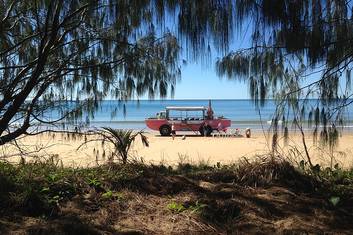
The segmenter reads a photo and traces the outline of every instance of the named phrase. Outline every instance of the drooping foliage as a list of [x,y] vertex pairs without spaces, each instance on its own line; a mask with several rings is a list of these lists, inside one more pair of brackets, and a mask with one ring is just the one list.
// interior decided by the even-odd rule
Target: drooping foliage
[[[151,98],[157,96],[166,97],[169,92],[174,92],[176,82],[180,75],[181,47],[187,48],[186,54],[190,60],[210,55],[206,53],[212,45],[220,51],[225,51],[232,34],[232,27],[234,4],[231,0],[224,1],[136,0],[51,0],[16,1],[12,0],[0,0],[0,145],[12,140],[27,131],[33,122],[50,123],[64,119],[77,120],[84,112],[93,115],[103,98],[123,100],[139,97],[146,94]],[[50,116],[54,109],[59,115],[58,120],[53,120]],[[13,128],[9,128],[13,123],[18,123]]]
[[113,162],[116,158],[124,164],[126,164],[130,155],[130,149],[139,135],[143,146],[149,147],[149,143],[148,138],[143,131],[136,131],[125,129],[116,129],[108,127],[103,127],[100,129],[98,129],[93,132],[97,138],[92,138],[94,139],[87,140],[81,145],[77,148],[79,149],[86,146],[87,143],[92,142],[101,142],[103,146],[108,144],[107,148],[112,147],[110,152],[109,161]]
[[[261,105],[267,97],[281,98],[273,123],[280,120],[287,125],[290,118],[294,124],[306,120],[316,125],[316,134],[321,123],[324,127],[323,139],[330,137],[326,126],[332,122],[336,124],[342,123],[342,108],[350,102],[352,46],[352,3],[344,0],[282,0],[229,0],[217,1],[213,0],[195,1],[169,0],[110,0],[96,1],[92,0],[50,1],[43,0],[25,1],[0,0],[0,145],[26,132],[33,121],[48,123],[54,122],[46,111],[56,109],[60,118],[79,119],[84,112],[93,115],[103,98],[113,98],[125,100],[147,94],[152,98],[158,95],[165,97],[169,92],[173,93],[180,71],[181,54],[193,60],[210,56],[210,48],[215,48],[220,52],[225,52],[237,33],[250,32],[250,47],[229,54],[217,62],[217,70],[220,75],[248,81],[251,95],[255,102]],[[302,98],[319,97],[320,101],[314,106]],[[9,128],[10,124],[16,122],[21,124],[15,128]],[[288,116],[290,108],[296,115]],[[69,111],[62,107],[72,107]]]
[[[277,100],[278,107],[273,119],[275,125],[281,120],[283,124],[283,130],[287,130],[289,122],[303,130],[303,122],[308,121],[309,125],[314,124],[314,136],[320,135],[325,142],[334,143],[330,138],[336,136],[336,126],[341,126],[344,121],[344,108],[352,102],[352,95],[351,74],[353,55],[353,27],[352,2],[343,0],[243,0],[236,0],[236,25],[241,32],[249,32],[247,36],[251,39],[247,48],[232,52],[218,61],[216,66],[218,74],[233,79],[239,79],[248,81],[251,98],[258,104],[263,105],[266,98],[273,98]],[[319,98],[318,103],[309,102],[308,98]],[[327,128],[330,124],[333,128]]]

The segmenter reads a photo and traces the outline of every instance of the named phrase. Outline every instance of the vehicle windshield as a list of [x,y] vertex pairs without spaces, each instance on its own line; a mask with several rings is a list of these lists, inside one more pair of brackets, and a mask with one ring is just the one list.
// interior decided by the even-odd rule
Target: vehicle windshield
[[157,112],[156,117],[159,119],[165,119],[166,117],[166,112],[164,111],[162,111],[158,113]]
[[192,111],[173,110],[169,110],[169,116],[168,116],[170,120],[203,120],[204,118],[204,113],[202,110]]

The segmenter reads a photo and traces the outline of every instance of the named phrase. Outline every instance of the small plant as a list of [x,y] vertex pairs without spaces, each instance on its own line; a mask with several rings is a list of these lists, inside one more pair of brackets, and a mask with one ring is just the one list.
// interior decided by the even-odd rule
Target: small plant
[[129,154],[130,149],[132,144],[139,135],[144,146],[148,147],[149,143],[148,138],[145,136],[143,131],[134,132],[133,130],[115,129],[107,127],[103,127],[102,129],[94,132],[100,137],[97,139],[86,141],[80,146],[77,148],[79,149],[88,142],[96,141],[100,141],[103,147],[106,144],[111,144],[115,147],[112,153],[112,157],[116,156],[120,158],[125,165],[126,165]]
[[201,213],[203,209],[208,205],[201,203],[197,200],[195,203],[195,205],[191,205],[188,209],[190,209],[192,213]]
[[175,202],[175,201],[172,202],[167,205],[167,208],[173,212],[174,213],[180,213],[186,210],[187,208],[184,207],[183,204]]
[[93,187],[100,187],[101,186],[101,182],[97,179],[95,178],[91,178],[93,179],[88,179],[88,184]]
[[110,191],[112,190],[109,190],[107,191],[101,195],[103,199],[110,200],[112,199],[121,200],[123,199],[123,195],[121,193]]
[[167,208],[173,212],[174,213],[180,213],[184,211],[188,210],[192,213],[198,213],[202,212],[203,208],[204,208],[208,205],[204,204],[203,204],[198,201],[195,202],[195,204],[187,205],[185,206],[184,204],[173,201],[167,205]]
[[48,181],[53,183],[53,182],[57,181],[58,177],[58,175],[54,173],[55,174],[49,174],[48,177]]
[[102,194],[102,198],[107,199],[111,199],[113,196],[113,192],[110,190]]
[[340,201],[340,197],[338,197],[334,196],[329,199],[330,202],[334,207],[337,206]]
[[40,192],[43,193],[49,193],[50,192],[50,188],[48,187],[43,187]]

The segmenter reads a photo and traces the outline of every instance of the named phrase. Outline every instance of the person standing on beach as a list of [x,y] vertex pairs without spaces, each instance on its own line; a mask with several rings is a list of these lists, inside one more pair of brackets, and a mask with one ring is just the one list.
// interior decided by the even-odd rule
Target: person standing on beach
[[205,123],[203,127],[203,136],[207,137],[208,135],[209,129],[210,127],[208,123]]
[[211,121],[214,117],[213,118],[214,113],[212,108],[211,105],[211,100],[209,100],[209,106],[208,106],[206,119],[211,119]]
[[225,130],[224,129],[222,123],[223,122],[219,122],[217,126],[217,129],[218,133],[222,133],[220,132]]
[[174,122],[173,122],[171,126],[171,131],[173,141],[174,139],[176,134]]

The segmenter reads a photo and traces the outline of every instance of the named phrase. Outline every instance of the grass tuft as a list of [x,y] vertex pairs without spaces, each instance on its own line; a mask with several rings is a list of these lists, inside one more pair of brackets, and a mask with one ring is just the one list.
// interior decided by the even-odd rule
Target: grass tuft
[[[353,198],[353,170],[342,169],[337,166],[333,169],[326,169],[314,171],[301,167],[297,167],[285,160],[265,155],[256,157],[253,161],[244,159],[237,164],[227,165],[217,164],[213,166],[205,164],[194,165],[181,162],[176,168],[162,165],[147,165],[138,163],[120,164],[113,163],[91,168],[66,168],[58,165],[52,160],[47,161],[23,162],[17,166],[4,162],[0,162],[0,215],[8,215],[14,213],[39,217],[54,217],[59,216],[61,206],[77,197],[81,201],[90,200],[90,207],[97,211],[102,205],[108,205],[112,202],[122,202],[127,200],[122,192],[126,190],[135,191],[140,193],[167,196],[178,194],[182,192],[212,194],[213,196],[232,197],[234,191],[238,187],[264,188],[274,186],[280,186],[290,189],[294,192],[301,193],[316,194],[325,199],[329,207],[336,208],[351,208],[351,198]],[[174,200],[166,207],[175,213],[180,213],[186,210],[198,214],[204,218],[219,223],[223,220],[233,219],[240,215],[240,207],[236,203],[210,200],[209,196],[199,198],[189,203],[178,203]],[[210,188],[200,187],[197,182],[206,182],[210,183]],[[216,189],[228,186],[229,191],[209,192]]]

